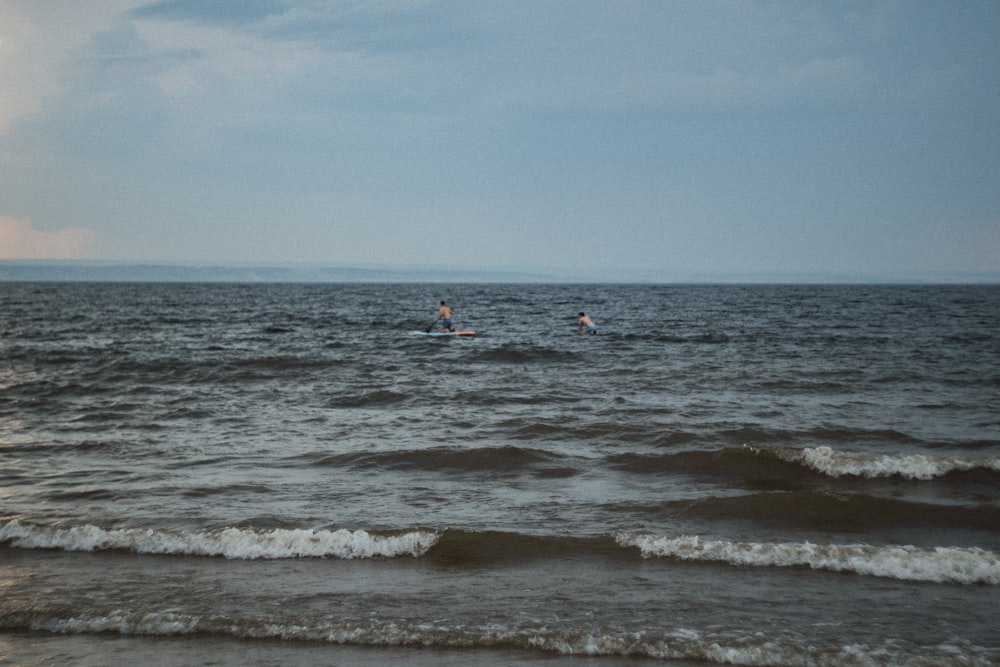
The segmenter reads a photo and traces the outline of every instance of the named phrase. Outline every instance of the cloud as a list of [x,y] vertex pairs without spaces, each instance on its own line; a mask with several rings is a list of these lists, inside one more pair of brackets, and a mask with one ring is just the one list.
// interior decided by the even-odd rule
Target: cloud
[[247,33],[259,33],[269,39],[311,43],[333,51],[399,52],[441,47],[455,40],[464,41],[457,18],[466,12],[465,8],[420,0],[396,0],[385,2],[294,3],[281,0],[242,0],[236,3],[225,0],[162,0],[133,9],[128,15],[136,19],[163,22],[181,22],[188,26],[205,26]]
[[238,2],[230,2],[226,0],[162,0],[131,10],[134,17],[189,21],[195,23],[213,25],[239,25],[256,22],[271,15],[284,13],[287,9],[285,3],[268,0],[242,0]]
[[0,214],[0,259],[82,259],[90,257],[95,234],[93,230],[81,227],[67,228],[54,232],[46,232],[33,229],[29,220],[17,220]]
[[78,50],[86,46],[95,32],[106,28],[116,15],[137,4],[137,0],[103,0],[99,2],[74,3],[48,2],[0,2],[0,109],[0,137],[11,132],[11,124],[18,119],[43,112],[45,100],[64,93],[66,64]]

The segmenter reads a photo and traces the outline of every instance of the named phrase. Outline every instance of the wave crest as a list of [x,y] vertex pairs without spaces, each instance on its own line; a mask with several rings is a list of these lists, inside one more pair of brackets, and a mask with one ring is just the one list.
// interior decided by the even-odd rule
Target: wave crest
[[910,479],[928,480],[940,477],[952,472],[963,472],[980,468],[1000,473],[1000,457],[935,457],[924,455],[881,455],[859,452],[840,451],[824,446],[799,450],[782,450],[778,456],[787,461],[801,464],[832,477],[853,476],[872,478],[898,476]]
[[805,566],[817,569],[915,581],[970,584],[1000,584],[1000,557],[997,553],[977,548],[940,547],[929,549],[907,546],[835,545],[819,545],[808,543],[753,543],[703,540],[696,536],[669,537],[649,534],[642,535],[623,533],[616,536],[618,544],[625,547],[638,547],[645,558],[664,557],[684,560],[725,562],[733,565],[782,567]]
[[353,559],[406,556],[420,557],[437,542],[438,534],[430,531],[414,531],[390,535],[376,535],[366,531],[293,529],[260,530],[240,528],[229,528],[213,531],[182,532],[148,529],[120,529],[108,530],[92,525],[59,528],[24,525],[15,520],[0,527],[0,544],[7,543],[15,547],[29,549],[52,549],[68,551],[89,551],[120,550],[143,554],[215,556],[233,559],[278,559],[303,557]]

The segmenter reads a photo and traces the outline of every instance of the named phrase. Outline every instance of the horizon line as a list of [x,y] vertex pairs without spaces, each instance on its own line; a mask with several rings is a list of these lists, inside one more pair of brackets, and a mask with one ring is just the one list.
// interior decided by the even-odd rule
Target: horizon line
[[515,267],[455,267],[444,270],[425,265],[395,265],[351,264],[308,261],[262,262],[239,261],[167,260],[34,259],[0,259],[0,282],[151,282],[286,283],[390,282],[411,283],[455,282],[478,283],[613,283],[659,284],[1000,284],[1000,271],[901,271],[877,273],[822,271],[712,271],[640,269],[630,270],[591,269],[586,275],[577,270],[557,267],[544,267],[528,270]]

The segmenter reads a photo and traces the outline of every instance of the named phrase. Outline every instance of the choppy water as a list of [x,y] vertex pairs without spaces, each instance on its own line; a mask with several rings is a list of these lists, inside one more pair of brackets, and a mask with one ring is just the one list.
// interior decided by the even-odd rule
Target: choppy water
[[[85,665],[138,659],[149,664],[356,664],[392,660],[421,664],[507,664],[555,659],[613,664],[623,656],[667,664],[868,665],[1000,665],[1000,288],[993,286],[231,285],[0,283],[0,659],[27,664],[73,656]],[[454,306],[456,326],[480,333],[475,339],[428,339],[409,335],[430,326],[442,297]],[[578,337],[575,314],[582,309],[595,318],[602,334]]]

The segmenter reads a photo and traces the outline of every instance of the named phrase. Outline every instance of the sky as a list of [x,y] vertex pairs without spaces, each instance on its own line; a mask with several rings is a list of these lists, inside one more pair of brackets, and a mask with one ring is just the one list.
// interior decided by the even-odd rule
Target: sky
[[386,266],[526,271],[587,278],[762,279],[1000,278],[1000,3],[995,0],[688,1],[652,0],[339,1],[335,0],[0,0],[0,259]]

